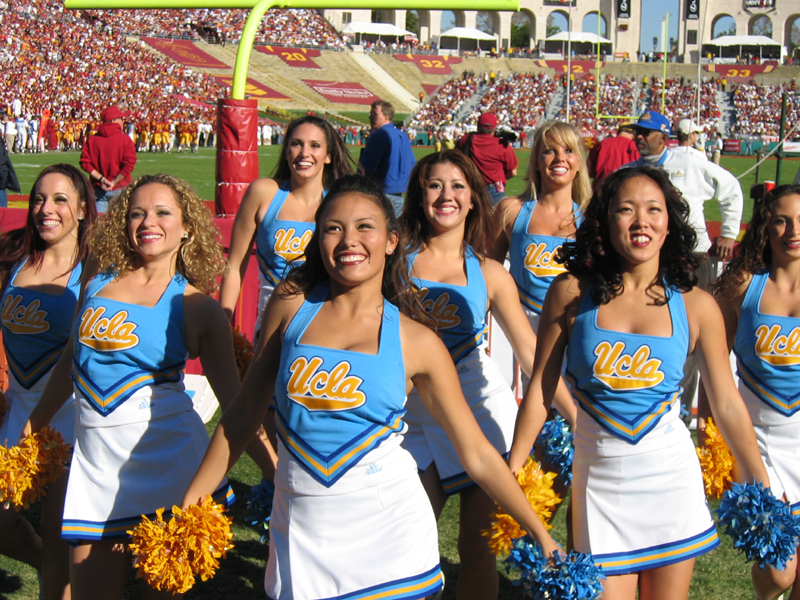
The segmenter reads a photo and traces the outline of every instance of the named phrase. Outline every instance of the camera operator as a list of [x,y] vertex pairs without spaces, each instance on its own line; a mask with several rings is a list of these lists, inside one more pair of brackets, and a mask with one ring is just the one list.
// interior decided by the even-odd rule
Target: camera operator
[[478,131],[464,136],[459,140],[457,147],[473,160],[485,181],[487,191],[495,204],[505,197],[505,186],[509,178],[517,175],[518,160],[511,144],[517,138],[512,132],[508,131],[497,132],[498,121],[495,114],[486,112],[480,115],[478,122]]

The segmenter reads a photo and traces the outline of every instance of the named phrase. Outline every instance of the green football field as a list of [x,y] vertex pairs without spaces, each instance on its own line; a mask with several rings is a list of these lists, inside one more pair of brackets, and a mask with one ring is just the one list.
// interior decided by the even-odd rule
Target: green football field
[[[230,473],[230,480],[239,499],[230,512],[234,520],[235,548],[222,563],[222,568],[213,580],[199,583],[185,597],[189,599],[216,600],[231,598],[239,600],[262,599],[264,566],[268,555],[268,547],[259,541],[260,534],[247,525],[244,497],[250,487],[258,482],[259,473],[250,459],[244,456]],[[704,600],[745,600],[755,597],[749,577],[749,567],[732,548],[729,540],[723,536],[722,547],[698,559],[689,598]],[[134,176],[164,172],[184,178],[191,182],[204,199],[213,200],[215,155],[214,149],[203,149],[197,154],[140,154]],[[458,577],[459,563],[456,547],[458,508],[458,498],[452,498],[440,522],[440,544],[442,564],[447,580],[445,599],[455,599],[455,584]],[[38,599],[38,587],[35,570],[0,556],[0,599]],[[78,164],[79,152],[60,152],[38,155],[11,155],[25,194],[29,192],[36,175],[43,166],[59,162]],[[739,176],[756,164],[753,158],[723,157],[721,164]],[[269,176],[274,168],[278,147],[261,147],[259,151],[262,176]],[[500,600],[521,598],[521,592],[502,571]],[[755,180],[755,172],[741,178],[746,200],[745,221],[749,219],[752,203],[749,199],[750,187]],[[562,508],[555,518],[554,536],[563,544],[567,541]],[[800,162],[786,160],[783,165],[783,184],[793,179]],[[761,166],[761,179],[775,179],[775,160],[770,160]],[[132,575],[124,598],[140,598],[139,588]],[[516,177],[508,185],[508,194],[520,193],[524,183],[521,177]],[[520,173],[525,172],[530,152],[519,150]],[[707,209],[708,220],[717,220],[719,212],[711,202]],[[38,526],[38,508],[34,507],[24,513]],[[418,157],[431,152],[431,148],[415,148]],[[354,147],[350,150],[357,159],[359,148]]]

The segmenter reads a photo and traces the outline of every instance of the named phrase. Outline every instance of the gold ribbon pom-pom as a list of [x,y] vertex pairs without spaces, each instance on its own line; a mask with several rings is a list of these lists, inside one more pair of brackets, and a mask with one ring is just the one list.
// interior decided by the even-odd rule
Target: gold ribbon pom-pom
[[240,381],[243,380],[245,375],[254,355],[254,350],[253,346],[250,342],[238,329],[232,327],[232,331],[234,346],[235,359]]
[[[552,517],[554,509],[561,503],[562,499],[553,489],[553,481],[558,476],[554,473],[545,473],[539,464],[529,457],[521,471],[517,474],[517,479],[528,501],[540,519],[549,530],[552,526],[548,523]],[[513,518],[500,508],[493,516],[494,520],[491,529],[483,531],[483,535],[489,537],[489,547],[494,555],[507,555],[513,546],[514,540],[527,534]]]
[[721,434],[710,417],[706,425],[704,445],[696,449],[701,464],[706,496],[712,499],[721,499],[725,491],[730,489],[733,483],[732,472],[736,462],[730,451],[725,443]]
[[64,475],[70,454],[70,448],[58,431],[48,426],[39,432],[28,435],[20,445],[9,448],[0,445],[0,502],[6,506],[13,505],[26,508],[44,495],[46,486]]
[[134,556],[134,564],[137,568],[137,577],[143,578],[154,589],[168,591],[172,593],[185,593],[194,585],[196,574],[204,581],[212,577],[219,566],[219,559],[225,557],[227,551],[232,548],[231,520],[223,515],[225,508],[208,497],[199,505],[191,505],[184,510],[174,505],[171,518],[166,522],[163,517],[164,508],[157,509],[154,522],[144,516],[141,523],[128,533],[132,536],[130,548]]

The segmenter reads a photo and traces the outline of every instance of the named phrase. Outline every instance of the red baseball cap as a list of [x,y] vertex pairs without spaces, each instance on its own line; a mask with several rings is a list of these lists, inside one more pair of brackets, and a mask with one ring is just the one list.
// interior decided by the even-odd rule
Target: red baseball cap
[[130,113],[121,111],[117,106],[110,106],[103,110],[100,115],[102,122],[110,122],[116,119],[121,118],[126,118],[130,116]]
[[484,113],[479,116],[478,122],[478,126],[484,128],[496,128],[498,124],[498,120],[496,115],[492,113]]

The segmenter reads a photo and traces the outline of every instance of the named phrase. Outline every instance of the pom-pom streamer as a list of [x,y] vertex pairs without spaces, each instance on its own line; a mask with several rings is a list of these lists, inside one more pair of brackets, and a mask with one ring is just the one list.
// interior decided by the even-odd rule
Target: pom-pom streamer
[[70,447],[57,430],[47,426],[39,432],[28,435],[20,445],[9,448],[0,445],[0,501],[7,507],[13,505],[26,508],[44,496],[46,486],[66,473],[66,464],[70,457]]
[[723,494],[730,489],[733,482],[732,471],[736,462],[724,441],[721,434],[710,417],[707,422],[704,445],[696,449],[700,462],[702,470],[706,496],[712,499],[722,498]]
[[601,580],[606,578],[601,568],[595,565],[591,556],[572,551],[566,556],[557,552],[551,561],[545,557],[541,547],[526,537],[514,541],[511,551],[504,562],[509,571],[519,571],[520,579],[512,582],[523,587],[526,597],[535,600],[590,600],[601,597],[603,590]]
[[771,566],[782,571],[795,553],[800,537],[800,523],[791,513],[790,505],[775,498],[771,491],[760,484],[740,484],[734,483],[729,491],[725,492],[719,507],[716,511],[720,526],[724,527],[724,533],[733,538],[735,548],[744,553],[747,561],[758,561],[759,567]]
[[232,547],[231,519],[223,515],[224,507],[214,502],[209,496],[199,505],[191,505],[184,510],[174,505],[169,522],[163,519],[164,508],[157,509],[153,522],[144,515],[141,523],[128,533],[133,537],[130,546],[133,555],[138,577],[144,578],[153,589],[169,591],[174,594],[187,592],[194,585],[196,574],[204,581],[212,577],[219,566],[219,561]]
[[558,468],[557,476],[567,485],[571,484],[572,476],[572,465],[574,454],[573,439],[574,435],[567,421],[557,413],[552,420],[546,422],[536,440],[536,445],[542,449],[543,457],[547,463]]
[[[552,517],[553,511],[561,502],[562,498],[553,491],[553,482],[556,477],[555,473],[544,473],[538,463],[528,458],[522,470],[518,473],[517,480],[523,490],[528,501],[540,519],[549,530],[549,521]],[[525,536],[527,532],[521,529],[515,520],[502,509],[498,509],[494,516],[494,520],[491,529],[483,531],[483,535],[489,537],[489,546],[493,554],[498,555],[508,554],[512,547],[515,539]]]
[[232,332],[233,338],[235,359],[240,381],[243,380],[245,375],[254,355],[254,350],[253,346],[247,338],[236,328],[232,327]]
[[273,482],[267,479],[262,479],[260,483],[252,487],[250,494],[245,496],[249,513],[248,518],[249,524],[255,527],[261,534],[261,543],[268,539],[269,522],[272,509],[275,487]]

